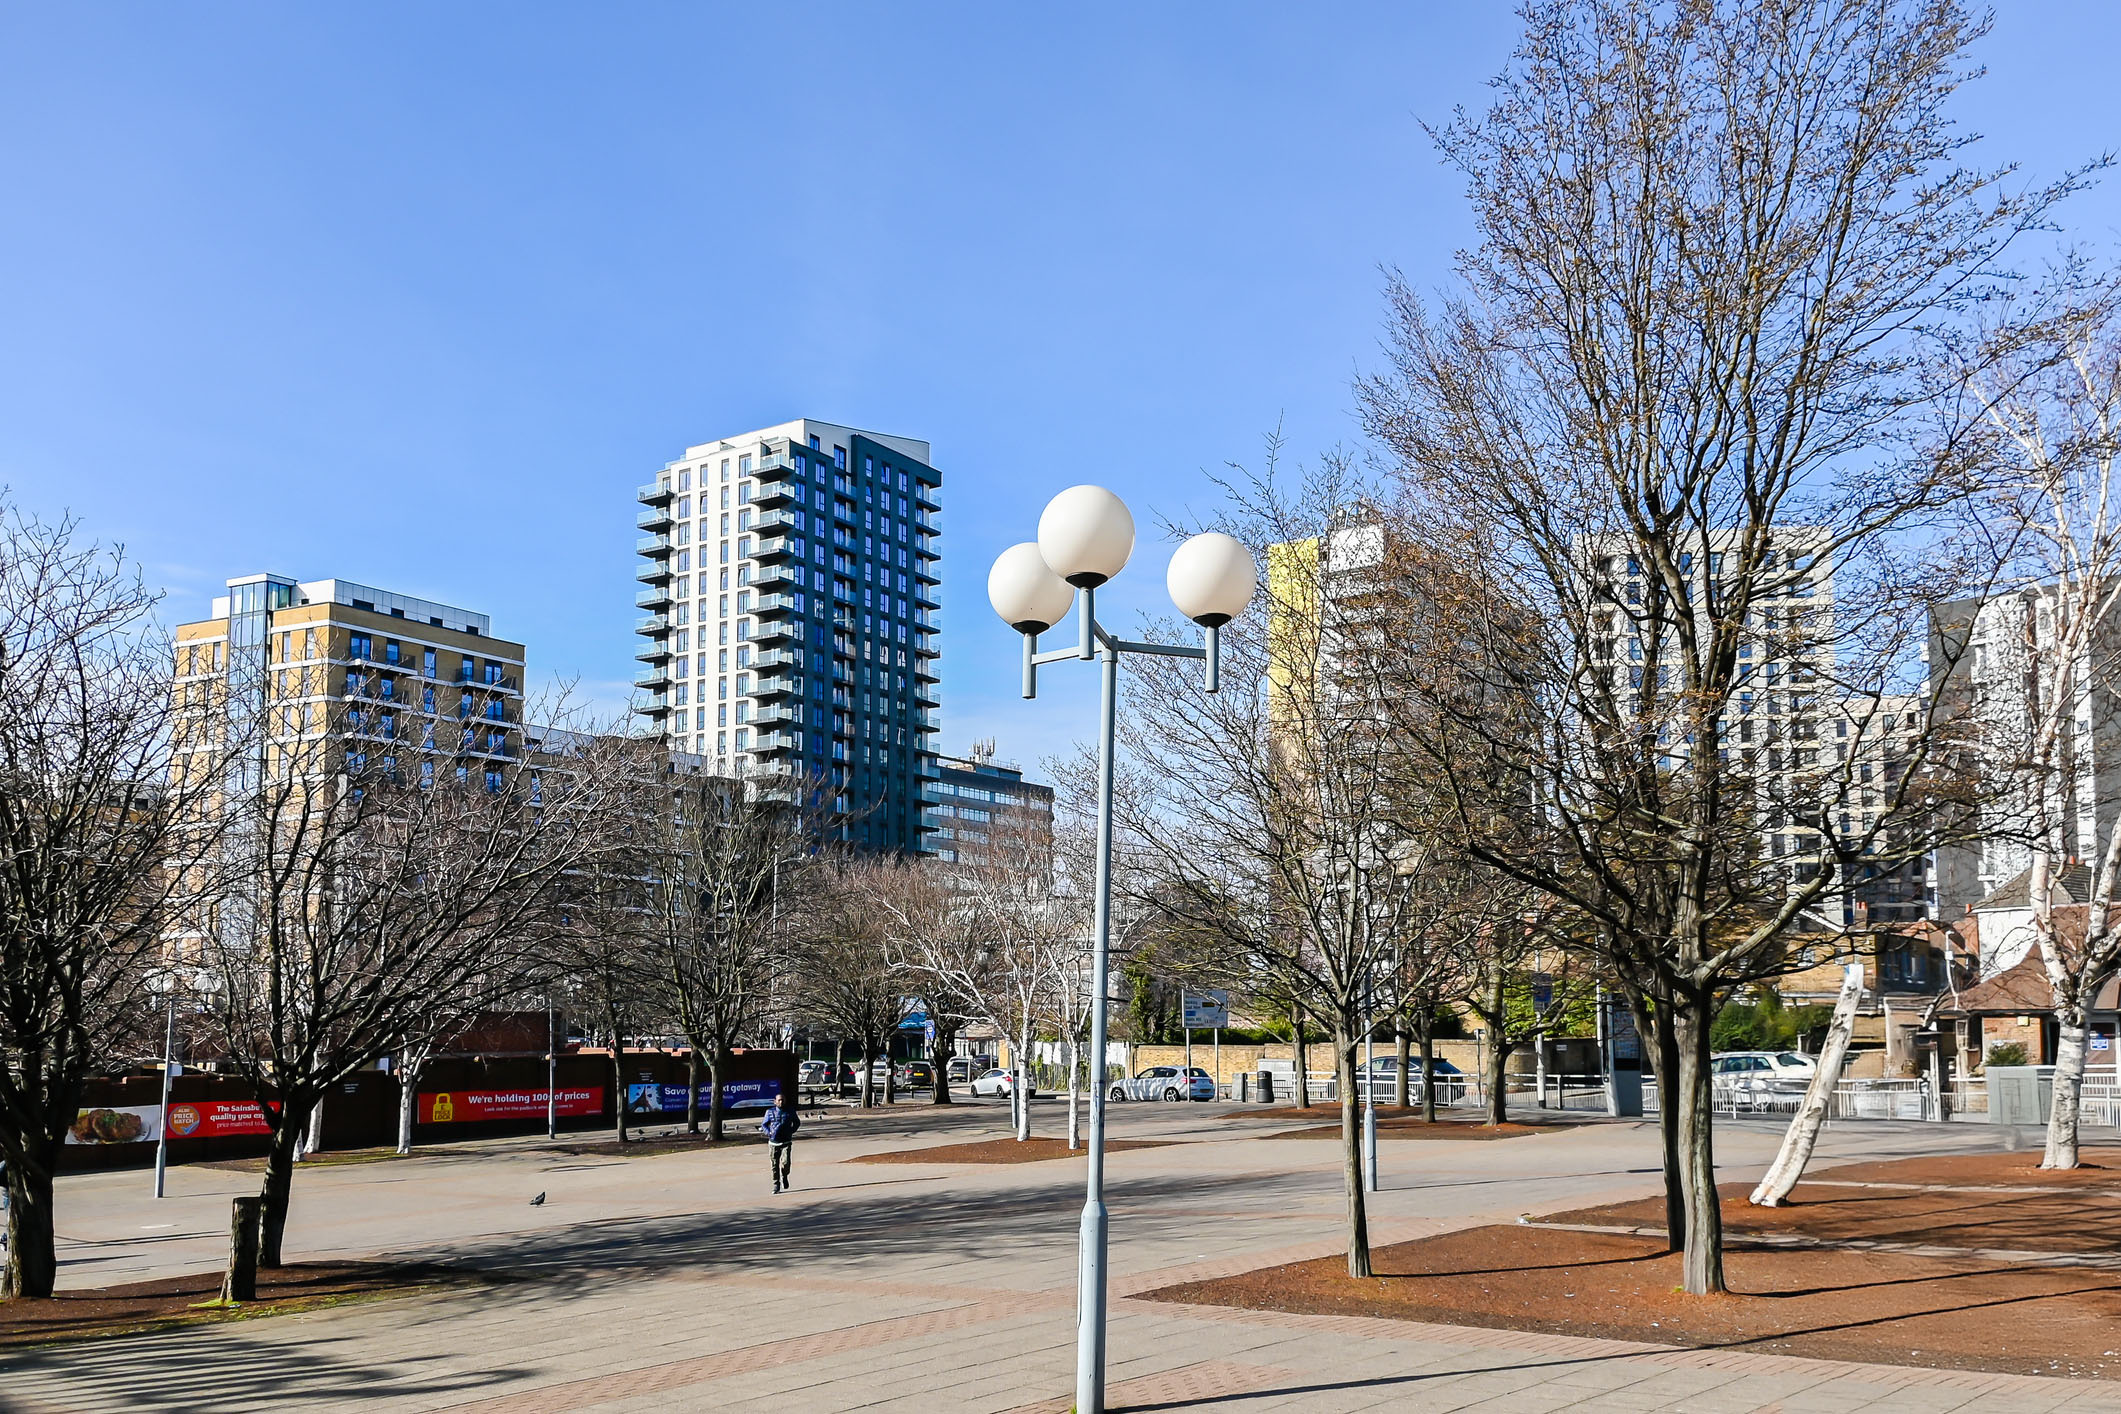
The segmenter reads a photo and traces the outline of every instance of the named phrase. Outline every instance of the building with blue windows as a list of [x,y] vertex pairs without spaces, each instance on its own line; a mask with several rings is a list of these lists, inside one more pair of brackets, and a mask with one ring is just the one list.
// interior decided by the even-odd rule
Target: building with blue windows
[[638,491],[640,648],[635,707],[669,737],[671,749],[705,757],[720,773],[782,779],[846,812],[846,838],[877,852],[923,849],[923,794],[936,778],[938,473],[927,442],[801,419],[691,447]]

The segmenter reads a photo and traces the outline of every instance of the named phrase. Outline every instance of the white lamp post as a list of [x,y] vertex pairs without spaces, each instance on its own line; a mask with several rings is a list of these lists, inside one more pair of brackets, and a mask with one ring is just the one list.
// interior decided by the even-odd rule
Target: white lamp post
[[[1072,487],[1053,498],[1040,517],[1037,542],[1014,545],[997,559],[989,575],[989,599],[1000,617],[1023,635],[1023,697],[1035,698],[1038,666],[1067,659],[1101,658],[1097,844],[1090,1050],[1091,1066],[1087,1193],[1081,1221],[1076,1414],[1104,1414],[1107,1212],[1103,1197],[1113,789],[1118,660],[1122,652],[1204,659],[1207,690],[1219,689],[1219,629],[1244,611],[1255,587],[1256,568],[1248,548],[1230,536],[1212,533],[1191,537],[1172,557],[1166,583],[1176,607],[1204,628],[1204,646],[1192,647],[1121,640],[1107,633],[1095,618],[1095,590],[1123,570],[1134,547],[1134,521],[1123,500],[1101,486]],[[1077,647],[1039,653],[1036,638],[1066,617],[1079,589],[1083,591]]]

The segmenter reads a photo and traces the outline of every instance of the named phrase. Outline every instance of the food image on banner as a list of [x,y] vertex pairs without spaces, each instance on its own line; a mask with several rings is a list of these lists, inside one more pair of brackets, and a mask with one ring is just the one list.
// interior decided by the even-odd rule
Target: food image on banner
[[80,1109],[66,1136],[65,1143],[77,1145],[97,1145],[153,1142],[159,1137],[160,1105],[132,1107],[92,1107]]
[[[547,1091],[541,1088],[514,1090],[466,1090],[418,1094],[416,1110],[420,1124],[468,1123],[489,1120],[543,1118],[547,1112]],[[575,1117],[597,1115],[603,1110],[602,1087],[562,1087],[552,1092],[553,1106],[559,1116]]]

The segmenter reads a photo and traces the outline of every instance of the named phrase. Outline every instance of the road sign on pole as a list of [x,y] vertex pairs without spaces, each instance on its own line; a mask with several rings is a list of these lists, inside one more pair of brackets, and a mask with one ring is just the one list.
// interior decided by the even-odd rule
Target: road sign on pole
[[1183,1026],[1187,1029],[1221,1029],[1228,1026],[1229,995],[1227,991],[1212,990],[1194,991],[1188,990],[1183,995]]

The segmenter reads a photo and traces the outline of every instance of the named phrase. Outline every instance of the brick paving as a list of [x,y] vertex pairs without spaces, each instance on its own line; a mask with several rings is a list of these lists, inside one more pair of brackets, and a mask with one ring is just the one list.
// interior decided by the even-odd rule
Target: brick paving
[[[771,1196],[761,1155],[742,1149],[634,1159],[580,1159],[521,1144],[300,1175],[289,1243],[296,1258],[393,1254],[470,1262],[512,1277],[488,1287],[140,1337],[59,1346],[0,1357],[0,1414],[373,1410],[374,1414],[903,1410],[911,1414],[1016,1414],[1067,1409],[1072,1388],[1077,1164],[931,1168],[887,1178],[843,1158],[999,1130],[999,1107],[822,1122],[807,1128],[797,1193]],[[1246,1411],[1469,1410],[1782,1411],[2121,1410],[2121,1384],[1880,1366],[1378,1319],[1236,1310],[1135,1299],[1156,1287],[1336,1252],[1340,1171],[1331,1142],[1246,1143],[1251,1131],[1201,1109],[1115,1109],[1119,1134],[1181,1142],[1112,1156],[1113,1272],[1108,1385],[1113,1409]],[[1644,1125],[1597,1125],[1500,1144],[1395,1145],[1372,1223],[1377,1243],[1644,1195],[1657,1186],[1657,1137]],[[238,1175],[180,1168],[164,1205],[140,1197],[141,1175],[85,1175],[62,1188],[63,1282],[77,1286],[211,1266]],[[1823,1158],[1895,1157],[1935,1144],[1980,1145],[1989,1137],[1974,1126],[1844,1125],[1829,1128]],[[1741,1178],[1773,1150],[1772,1126],[1722,1129],[1718,1151]]]

